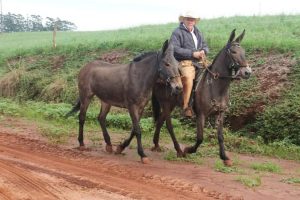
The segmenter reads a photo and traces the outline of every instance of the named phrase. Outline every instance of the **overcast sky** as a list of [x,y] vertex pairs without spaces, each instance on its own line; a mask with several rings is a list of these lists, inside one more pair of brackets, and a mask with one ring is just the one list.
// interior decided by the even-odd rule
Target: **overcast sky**
[[240,15],[245,16],[262,15],[285,14],[300,14],[300,2],[297,0],[249,0],[245,1],[241,0],[106,0],[19,0],[2,0],[2,6],[3,14],[11,13],[20,14],[24,16],[33,14],[42,16],[43,18],[47,17],[58,18],[70,21],[76,24],[79,31],[91,31],[115,29],[150,24],[159,24],[171,22],[177,22],[179,14],[187,10],[192,10],[200,15],[201,18],[212,18],[224,16],[229,16]]

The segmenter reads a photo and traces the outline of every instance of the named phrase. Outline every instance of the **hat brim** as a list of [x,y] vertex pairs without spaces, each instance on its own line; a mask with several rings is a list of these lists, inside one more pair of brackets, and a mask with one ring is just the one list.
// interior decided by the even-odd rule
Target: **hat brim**
[[188,16],[179,16],[179,22],[183,22],[184,18],[192,18],[196,19],[196,23],[200,21],[200,18],[196,18]]

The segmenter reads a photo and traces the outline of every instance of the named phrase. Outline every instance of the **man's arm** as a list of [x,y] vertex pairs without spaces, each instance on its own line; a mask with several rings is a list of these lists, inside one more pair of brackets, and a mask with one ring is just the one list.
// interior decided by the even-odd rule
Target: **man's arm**
[[189,49],[185,49],[181,47],[180,35],[179,31],[177,31],[175,30],[172,34],[170,40],[171,43],[174,47],[174,56],[177,58],[182,60],[187,59],[192,59],[193,57],[193,51]]

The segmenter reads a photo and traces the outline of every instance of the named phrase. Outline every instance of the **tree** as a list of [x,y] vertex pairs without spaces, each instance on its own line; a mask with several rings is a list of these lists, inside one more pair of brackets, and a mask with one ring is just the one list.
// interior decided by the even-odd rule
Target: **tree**
[[41,16],[39,15],[29,15],[31,16],[27,19],[27,23],[28,31],[43,31],[44,29],[42,22],[43,20]]
[[43,18],[39,15],[30,15],[30,16],[26,18],[24,17],[20,14],[13,14],[9,12],[7,15],[3,15],[3,22],[2,26],[3,32],[13,32],[34,31],[53,31],[55,23],[57,27],[57,30],[62,31],[69,31],[76,30],[77,28],[75,24],[71,22],[64,20],[60,20],[59,18],[55,19],[50,17],[46,17],[45,24],[43,24]]

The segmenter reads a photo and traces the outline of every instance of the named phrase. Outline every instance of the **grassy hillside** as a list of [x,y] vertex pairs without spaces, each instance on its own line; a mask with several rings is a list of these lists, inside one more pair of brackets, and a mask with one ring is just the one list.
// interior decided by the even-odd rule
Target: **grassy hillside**
[[[222,18],[207,20],[202,20],[198,25],[204,34],[212,51],[215,52],[223,46],[231,30],[235,28],[239,31],[246,29],[246,36],[243,44],[248,51],[255,49],[275,49],[283,51],[296,50],[300,45],[300,15],[296,15],[290,16],[282,15],[280,16],[268,16],[260,17],[256,16],[250,17],[240,17]],[[125,48],[133,51],[150,50],[155,50],[159,48],[164,40],[168,39],[173,29],[177,28],[177,23],[170,23],[170,24],[150,26],[152,25],[112,31],[88,32],[58,32],[57,37],[57,42],[58,48],[55,52],[72,52],[80,50],[87,50],[119,48]],[[37,32],[35,33],[5,33],[0,35],[0,58],[2,62],[9,57],[20,56],[30,54],[38,54],[48,52],[53,52],[51,49],[52,45],[52,32]]]
[[[118,62],[128,63],[133,56],[144,51],[159,50],[164,41],[169,38],[171,33],[178,25],[177,22],[163,25],[151,25],[113,31],[87,32],[57,32],[57,49],[52,49],[52,32],[30,33],[6,33],[0,35],[0,96],[5,97],[10,97],[15,100],[27,101],[28,100],[61,103],[73,103],[77,96],[77,82],[76,77],[79,70],[84,64],[91,60],[98,59],[106,53],[115,52],[126,52],[119,58]],[[203,32],[211,51],[208,57],[213,58],[216,54],[226,43],[232,29],[237,28],[237,34],[246,28],[246,34],[242,44],[253,67],[258,68],[266,63],[264,57],[273,54],[287,56],[291,59],[297,59],[296,64],[292,64],[288,79],[289,83],[276,99],[271,99],[261,89],[258,78],[254,76],[249,80],[241,83],[232,85],[231,98],[231,110],[228,116],[238,119],[258,102],[263,105],[263,110],[255,111],[252,121],[247,121],[245,129],[240,134],[255,137],[259,135],[267,142],[282,141],[289,143],[300,144],[299,134],[300,130],[300,107],[299,103],[300,91],[299,85],[300,67],[300,15],[263,16],[222,18],[207,20],[202,20],[198,26]]]

